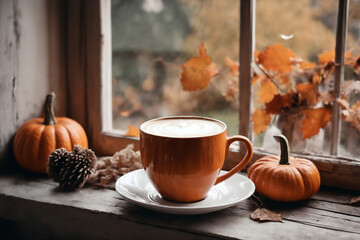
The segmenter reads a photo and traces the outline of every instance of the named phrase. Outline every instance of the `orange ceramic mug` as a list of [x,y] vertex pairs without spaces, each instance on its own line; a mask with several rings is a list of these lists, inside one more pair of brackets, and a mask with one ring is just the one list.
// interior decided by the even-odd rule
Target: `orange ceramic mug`
[[[252,144],[248,138],[238,135],[227,138],[227,129],[225,124],[218,120],[209,118],[193,116],[181,116],[177,117],[167,117],[150,120],[144,123],[140,127],[140,147],[142,164],[150,180],[156,189],[164,199],[179,202],[192,202],[204,199],[211,187],[225,180],[245,167],[251,159],[253,154],[253,149]],[[218,176],[228,152],[230,144],[235,141],[240,141],[244,143],[247,149],[247,154],[234,168],[224,175]]]

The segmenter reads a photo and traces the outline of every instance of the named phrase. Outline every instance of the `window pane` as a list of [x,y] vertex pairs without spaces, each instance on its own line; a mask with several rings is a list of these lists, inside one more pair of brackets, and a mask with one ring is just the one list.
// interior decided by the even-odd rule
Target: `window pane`
[[330,148],[331,102],[329,97],[333,86],[333,66],[331,55],[334,51],[338,1],[305,0],[297,1],[267,0],[258,0],[256,4],[256,35],[255,74],[253,86],[252,109],[253,113],[252,117],[254,124],[254,145],[278,153],[279,147],[273,136],[282,133],[288,138],[292,152],[302,152],[322,154],[329,153]]
[[[216,0],[201,1],[187,0],[113,0],[111,12],[112,16],[112,48],[113,124],[114,128],[126,130],[129,124],[138,126],[144,121],[152,118],[169,115],[200,115],[212,117],[222,120],[228,125],[230,135],[238,132],[238,117],[236,101],[227,98],[223,95],[228,89],[229,83],[235,78],[228,69],[223,70],[224,60],[227,56],[236,62],[238,58],[239,24],[239,0],[220,1]],[[197,50],[202,42],[206,43],[208,53],[216,64],[221,74],[211,79],[209,85],[204,90],[189,92],[183,90],[179,78],[181,70],[181,65],[197,54]]]
[[354,71],[353,62],[360,56],[360,1],[356,0],[350,0],[349,5],[349,14],[347,38],[347,51],[350,51],[354,58],[350,62],[345,68],[344,85],[344,89],[346,92],[347,100],[350,106],[349,111],[343,110],[345,114],[349,113],[348,119],[343,119],[341,129],[341,133],[339,153],[344,156],[358,158],[360,155],[360,150],[359,146],[360,140],[360,120],[360,104],[356,105],[360,100],[359,87],[355,88],[360,85],[360,78],[359,71]]

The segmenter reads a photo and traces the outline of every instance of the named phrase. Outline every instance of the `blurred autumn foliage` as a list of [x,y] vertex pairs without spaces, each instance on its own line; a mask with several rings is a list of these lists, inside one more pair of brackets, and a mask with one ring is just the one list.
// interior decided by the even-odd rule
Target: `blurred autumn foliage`
[[[267,47],[262,53],[257,51],[254,55],[256,65],[252,82],[256,90],[257,100],[256,107],[252,114],[253,130],[258,135],[266,130],[274,116],[279,116],[281,128],[284,133],[291,137],[290,132],[300,126],[303,139],[310,138],[318,133],[321,128],[325,128],[332,118],[332,105],[336,102],[340,104],[343,118],[360,131],[360,100],[351,105],[348,101],[349,94],[354,91],[359,93],[360,87],[360,81],[350,80],[346,81],[342,88],[342,97],[337,100],[334,94],[334,90],[331,86],[333,80],[332,76],[336,63],[334,62],[335,54],[334,50],[326,51],[318,55],[318,62],[314,63],[305,61],[290,50],[278,43]],[[217,75],[211,69],[216,69],[215,63],[211,63],[211,59],[206,52],[205,44],[203,42],[199,48],[199,57],[194,57],[182,65],[181,82],[185,91],[190,91],[201,89],[208,85],[211,77]],[[359,68],[360,56],[356,57],[352,56],[350,52],[345,53],[345,63],[352,68],[355,74],[359,74]],[[238,99],[238,78],[235,77],[224,96],[229,99]],[[238,76],[238,64],[226,57],[225,64],[233,75]],[[206,57],[206,65],[201,59]]]
[[[137,127],[143,122],[151,118],[168,115],[201,115],[218,118],[228,124],[229,134],[238,134],[238,69],[240,29],[239,0],[188,0],[154,1],[152,8],[144,8],[143,1],[121,0],[112,0],[112,41],[113,53],[112,57],[113,85],[113,124],[115,129],[127,129],[128,134],[132,134],[129,124]],[[329,123],[332,114],[328,112],[334,102],[332,90],[334,64],[332,60],[334,55],[335,36],[338,0],[311,0],[293,1],[271,0],[256,0],[255,38],[256,44],[253,84],[252,104],[255,133],[254,145],[267,148],[270,141],[265,140],[275,126],[282,131],[293,127],[299,136],[297,140],[307,139],[306,148],[318,139],[322,141],[317,147],[311,148],[321,154],[326,147],[326,140],[329,135],[327,128],[315,137],[308,138]],[[343,90],[348,99],[344,99],[348,104],[342,102],[342,114],[346,123],[342,128],[341,145],[354,156],[360,155],[360,149],[356,146],[360,139],[360,134],[356,131],[351,131],[350,125],[357,127],[357,107],[356,103],[359,98],[358,81],[354,81],[354,71],[359,72],[360,60],[355,58],[360,54],[359,42],[360,36],[360,1],[350,1],[347,48],[352,55],[347,55],[348,59]],[[302,129],[303,120],[314,126],[314,129]],[[196,81],[192,81],[192,71],[202,71]],[[198,49],[201,42],[206,42],[206,48]],[[275,47],[274,43],[278,43],[282,46]],[[293,135],[289,129],[288,135]],[[304,145],[298,148],[306,149]]]

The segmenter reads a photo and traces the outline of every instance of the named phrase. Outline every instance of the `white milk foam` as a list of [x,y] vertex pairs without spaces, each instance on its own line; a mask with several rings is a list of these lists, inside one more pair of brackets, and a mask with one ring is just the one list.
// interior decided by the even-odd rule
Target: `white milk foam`
[[141,130],[149,134],[167,137],[176,137],[180,138],[199,137],[215,135],[220,133],[224,131],[226,127],[222,123],[211,120],[203,119],[184,119],[157,119],[146,122],[140,126]]

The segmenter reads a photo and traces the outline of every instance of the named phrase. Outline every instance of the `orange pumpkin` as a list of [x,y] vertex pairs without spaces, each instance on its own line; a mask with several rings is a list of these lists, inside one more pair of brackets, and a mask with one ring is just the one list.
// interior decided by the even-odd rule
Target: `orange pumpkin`
[[317,192],[320,186],[320,175],[318,170],[312,162],[306,159],[291,157],[288,141],[284,135],[274,137],[279,141],[281,149],[281,156],[266,156],[256,161],[248,170],[248,176],[255,184],[257,192],[271,199],[278,201],[294,201],[303,200],[308,198]]
[[49,154],[56,149],[63,147],[69,151],[73,149],[74,145],[79,145],[86,148],[88,147],[88,142],[86,134],[84,130],[80,124],[73,120],[65,117],[55,117],[53,106],[55,95],[53,92],[47,95],[44,109],[45,111],[44,118],[34,118],[24,123],[17,131],[15,135],[13,147],[16,160],[24,168],[31,171],[41,173],[46,173]]

